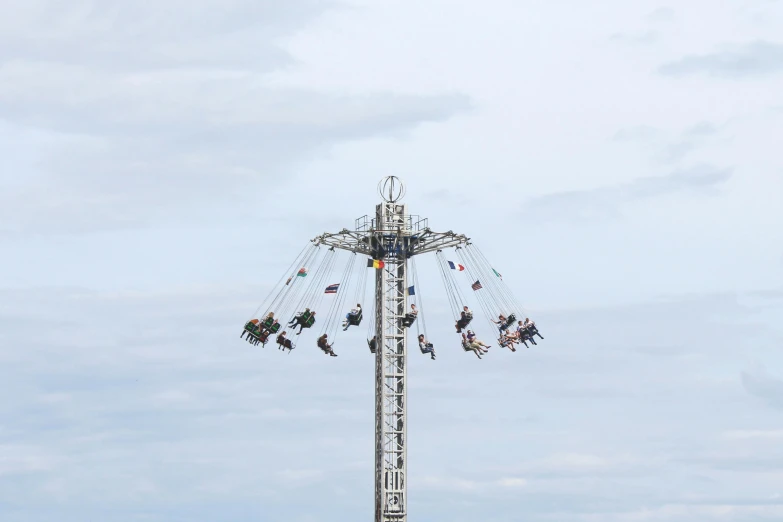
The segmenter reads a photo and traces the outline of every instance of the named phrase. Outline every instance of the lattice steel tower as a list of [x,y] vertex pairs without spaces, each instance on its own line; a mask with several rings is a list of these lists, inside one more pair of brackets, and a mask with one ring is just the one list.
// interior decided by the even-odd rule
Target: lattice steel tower
[[366,215],[356,220],[355,230],[344,229],[339,233],[317,236],[312,242],[358,253],[363,253],[384,264],[376,273],[375,292],[375,334],[377,342],[375,372],[375,522],[405,522],[407,518],[407,394],[406,377],[407,359],[406,328],[403,323],[407,311],[407,262],[411,256],[467,244],[468,237],[451,232],[441,233],[430,231],[426,220],[407,213],[407,205],[399,203],[405,193],[404,185],[396,176],[388,176],[379,183],[379,193],[384,201],[376,206],[375,218],[370,219]]

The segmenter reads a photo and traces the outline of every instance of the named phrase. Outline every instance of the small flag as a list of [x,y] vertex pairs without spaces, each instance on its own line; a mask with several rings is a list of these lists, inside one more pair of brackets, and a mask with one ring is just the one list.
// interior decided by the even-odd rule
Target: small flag
[[502,275],[497,272],[493,267],[492,270],[496,276],[502,279]]
[[331,284],[333,285],[329,285],[325,290],[325,293],[329,294],[330,293],[336,294],[339,286],[339,284]]
[[415,295],[415,290],[414,286],[410,286],[409,288],[408,286],[407,293],[410,297],[411,296]]
[[384,268],[385,264],[382,260],[375,260],[371,258],[369,258],[367,262],[367,267],[376,268],[376,269],[380,269]]
[[482,286],[478,280],[476,282],[471,285],[473,286],[471,286],[474,291],[478,291],[477,290],[482,288]]
[[465,267],[464,266],[460,264],[456,264],[450,261],[447,261],[451,269],[455,269],[459,271],[464,271],[465,269]]
[[305,277],[307,274],[307,269],[303,267],[297,272],[297,276],[300,277]]

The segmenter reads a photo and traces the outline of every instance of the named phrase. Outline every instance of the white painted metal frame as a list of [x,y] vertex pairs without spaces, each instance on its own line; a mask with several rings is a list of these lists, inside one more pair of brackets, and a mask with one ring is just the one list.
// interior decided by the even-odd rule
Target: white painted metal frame
[[358,219],[355,232],[344,229],[337,233],[326,233],[313,239],[313,243],[364,254],[384,261],[385,267],[376,271],[375,302],[377,347],[376,352],[375,409],[375,522],[406,522],[407,518],[407,392],[406,379],[407,357],[406,330],[401,323],[407,312],[407,257],[466,244],[470,238],[450,231],[445,233],[432,232],[426,225],[426,220],[416,220],[406,213],[406,205],[387,201],[376,206],[376,216],[371,223],[366,217]]
[[[376,278],[376,333],[379,348],[376,352],[376,403],[375,522],[405,522],[407,517],[406,481],[407,477],[407,461],[406,440],[407,428],[406,405],[407,401],[406,374],[407,361],[406,330],[401,323],[407,311],[407,256],[394,256],[385,257],[385,265]],[[377,223],[384,223],[383,229],[393,228],[393,224],[404,222],[405,206],[392,203],[384,203],[377,206]],[[388,251],[395,252],[398,246],[403,246],[411,232],[400,226],[395,236],[384,234]]]

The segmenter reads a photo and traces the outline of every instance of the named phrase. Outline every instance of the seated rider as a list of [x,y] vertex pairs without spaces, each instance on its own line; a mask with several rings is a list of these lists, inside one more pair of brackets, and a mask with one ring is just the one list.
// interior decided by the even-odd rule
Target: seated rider
[[416,318],[418,313],[418,311],[415,304],[411,304],[411,311],[407,314],[405,316],[403,320],[403,326],[407,327],[412,325]]
[[300,314],[296,314],[292,320],[288,321],[288,328],[292,328],[298,324],[299,324],[299,318],[306,314],[310,316],[310,309],[305,307],[305,311]]
[[419,346],[422,353],[423,354],[429,353],[431,355],[431,359],[434,360],[435,358],[435,352],[432,343],[427,342],[425,338],[424,334],[420,334],[418,337]]
[[481,359],[481,355],[486,352],[484,352],[479,345],[474,344],[469,341],[465,333],[462,333],[462,346],[466,351],[471,350],[476,354],[479,359]]
[[535,327],[535,322],[529,319],[529,318],[525,318],[524,326],[530,334],[531,340],[534,335],[538,335],[541,339],[544,339],[539,332],[536,326]]
[[472,319],[472,313],[468,306],[464,306],[459,318],[455,324],[456,329],[456,333],[461,333],[462,329],[468,325]]
[[373,336],[371,340],[368,340],[368,345],[370,350],[373,354],[376,352],[377,348],[377,336]]
[[327,338],[327,334],[325,333],[317,339],[317,346],[325,352],[325,354],[329,354],[331,356],[337,356],[332,349],[332,345],[328,343]]
[[524,325],[522,321],[518,321],[518,325],[516,331],[514,335],[515,340],[524,344],[528,349],[529,347],[526,341],[531,341],[536,344],[534,340],[532,340],[530,333]]
[[490,346],[477,339],[475,334],[472,330],[468,330],[467,335],[467,339],[470,344],[478,346],[483,348],[485,354]]
[[299,330],[295,335],[300,335],[304,327],[310,327],[315,322],[315,318],[316,312],[307,308],[302,314],[298,314],[289,324],[289,326],[295,329],[299,325]]
[[300,318],[303,317],[309,317],[310,313],[310,309],[306,308],[303,313],[296,314],[294,318],[288,323],[289,327],[293,327],[300,322]]
[[279,350],[284,350],[285,348],[292,349],[292,341],[286,338],[286,331],[284,331],[278,335],[275,342],[279,345]]
[[[259,319],[251,319],[245,326],[241,335],[240,338],[244,337],[245,333],[254,334],[258,330],[259,326]],[[248,335],[248,341],[251,337],[251,335]]]
[[254,339],[250,338],[249,341],[250,340],[252,344],[257,345],[260,343],[265,345],[267,342],[269,334],[269,332],[265,330],[262,330],[262,331],[258,333],[256,338]]
[[512,351],[516,352],[516,348],[514,346],[517,340],[517,335],[511,332],[506,332],[505,334],[501,334],[498,340],[500,346],[508,348]]
[[275,322],[274,313],[270,311],[264,318],[261,325],[264,328],[270,328]]
[[359,324],[354,321],[361,316],[362,311],[361,306],[358,302],[355,308],[351,309],[351,310],[348,314],[347,313],[343,322],[343,328],[345,332],[351,324]]
[[494,321],[494,319],[492,322],[499,325],[499,329],[501,332],[506,329],[507,329],[508,326],[507,322],[507,318],[502,314],[501,313],[498,317],[498,321]]

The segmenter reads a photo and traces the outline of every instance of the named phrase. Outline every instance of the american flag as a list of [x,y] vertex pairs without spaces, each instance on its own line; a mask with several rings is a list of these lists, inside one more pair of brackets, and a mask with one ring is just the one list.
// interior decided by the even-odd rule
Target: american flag
[[478,280],[476,282],[472,284],[472,289],[475,291],[482,288],[482,286]]
[[332,284],[327,287],[325,291],[326,294],[332,293],[336,294],[339,286],[339,284]]

